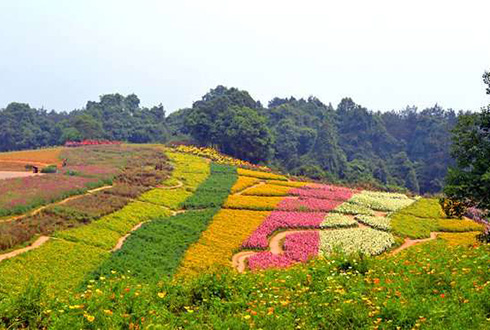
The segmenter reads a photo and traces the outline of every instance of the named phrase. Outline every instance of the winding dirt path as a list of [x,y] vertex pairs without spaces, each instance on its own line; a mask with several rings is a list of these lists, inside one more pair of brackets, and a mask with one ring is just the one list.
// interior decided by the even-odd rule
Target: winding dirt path
[[0,262],[7,259],[14,257],[31,250],[35,249],[39,247],[45,243],[51,238],[47,236],[40,236],[39,238],[30,245],[24,248],[23,248],[16,250],[0,255]]
[[116,245],[111,250],[111,252],[114,252],[122,248],[123,245],[125,241],[131,234],[133,232],[140,228],[145,222],[141,222],[132,228],[127,234],[120,238],[119,239]]
[[238,196],[243,194],[245,192],[252,189],[265,184],[267,183],[265,181],[261,181],[251,186],[247,187],[244,189],[233,194],[234,196]]
[[28,216],[32,216],[37,214],[43,210],[51,206],[57,205],[61,205],[73,200],[80,198],[87,195],[95,193],[102,190],[108,189],[114,187],[111,185],[106,185],[108,186],[104,186],[90,190],[89,189],[86,193],[79,195],[75,195],[67,198],[63,200],[42,206],[27,213],[9,218],[8,219],[0,220],[0,223],[5,223],[14,221],[19,220],[23,218]]
[[154,188],[156,188],[170,190],[172,190],[180,188],[184,186],[183,182],[179,180],[177,180],[178,182],[178,184],[174,186],[167,186],[159,185]]
[[412,246],[417,244],[422,243],[436,239],[437,237],[441,232],[431,232],[429,238],[425,239],[412,239],[407,237],[402,245],[390,252],[390,256],[398,253]]
[[241,251],[243,252],[236,253],[232,258],[232,265],[239,273],[243,273],[246,269],[246,259],[247,259],[251,256],[257,253],[258,252],[252,251]]

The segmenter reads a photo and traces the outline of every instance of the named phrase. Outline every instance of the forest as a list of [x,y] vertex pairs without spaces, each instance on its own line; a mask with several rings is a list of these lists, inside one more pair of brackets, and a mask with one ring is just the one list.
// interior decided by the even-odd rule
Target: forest
[[0,111],[0,151],[22,150],[63,144],[67,141],[98,138],[136,143],[190,143],[205,146],[211,146],[228,155],[260,164],[264,164],[287,173],[333,182],[353,183],[398,190],[407,190],[417,193],[436,193],[442,190],[448,166],[455,164],[450,155],[451,131],[457,124],[460,117],[471,116],[469,112],[444,109],[437,105],[421,110],[414,107],[384,112],[370,110],[356,103],[351,98],[344,98],[336,107],[324,103],[314,96],[306,99],[286,98],[274,98],[265,106],[251,96],[247,91],[221,86],[216,86],[190,107],[173,112],[167,116],[162,104],[150,108],[142,107],[139,98],[133,94],[125,96],[118,94],[102,95],[99,101],[89,101],[84,108],[66,112],[59,112],[33,108],[23,103],[11,103]]

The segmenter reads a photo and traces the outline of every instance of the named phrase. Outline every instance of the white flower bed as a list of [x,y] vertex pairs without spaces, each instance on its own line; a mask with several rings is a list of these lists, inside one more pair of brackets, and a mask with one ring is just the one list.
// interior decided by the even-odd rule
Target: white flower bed
[[367,207],[359,204],[356,204],[348,202],[344,202],[333,210],[331,211],[334,212],[343,214],[362,215],[374,215],[374,212]]
[[380,217],[372,216],[360,215],[355,218],[360,222],[379,230],[385,230],[387,231],[391,229],[390,220],[390,218],[386,217]]
[[336,213],[328,213],[325,217],[324,221],[320,224],[321,229],[322,228],[330,228],[347,227],[356,226],[357,222],[351,217],[342,214]]
[[354,195],[349,201],[349,203],[353,203],[359,205],[375,210],[380,211],[385,211],[389,212],[396,211],[409,205],[415,201],[409,198],[403,199],[397,198],[393,198],[373,197],[370,191],[368,194],[364,191],[359,194]]
[[340,229],[320,232],[320,239],[319,254],[326,256],[332,253],[337,247],[348,254],[359,252],[371,255],[378,255],[385,251],[395,243],[393,236],[389,233],[369,228],[351,228],[347,229]]

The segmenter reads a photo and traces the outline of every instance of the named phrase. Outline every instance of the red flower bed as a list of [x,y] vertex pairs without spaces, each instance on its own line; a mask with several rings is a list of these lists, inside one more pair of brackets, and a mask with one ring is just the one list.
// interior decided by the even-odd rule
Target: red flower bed
[[94,139],[87,139],[89,140],[77,141],[69,141],[65,142],[65,147],[77,147],[95,145],[118,145],[123,143],[120,141],[114,141]]

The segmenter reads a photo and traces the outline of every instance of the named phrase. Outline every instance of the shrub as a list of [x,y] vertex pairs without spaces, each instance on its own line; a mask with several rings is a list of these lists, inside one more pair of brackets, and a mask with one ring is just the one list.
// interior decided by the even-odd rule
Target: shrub
[[50,173],[57,173],[58,170],[56,165],[50,165],[48,166],[47,166],[41,169],[41,173],[49,174]]
[[457,200],[446,198],[442,198],[439,200],[440,206],[441,204],[442,209],[447,216],[451,218],[459,218],[461,219],[466,212],[467,208],[465,204],[462,202]]

